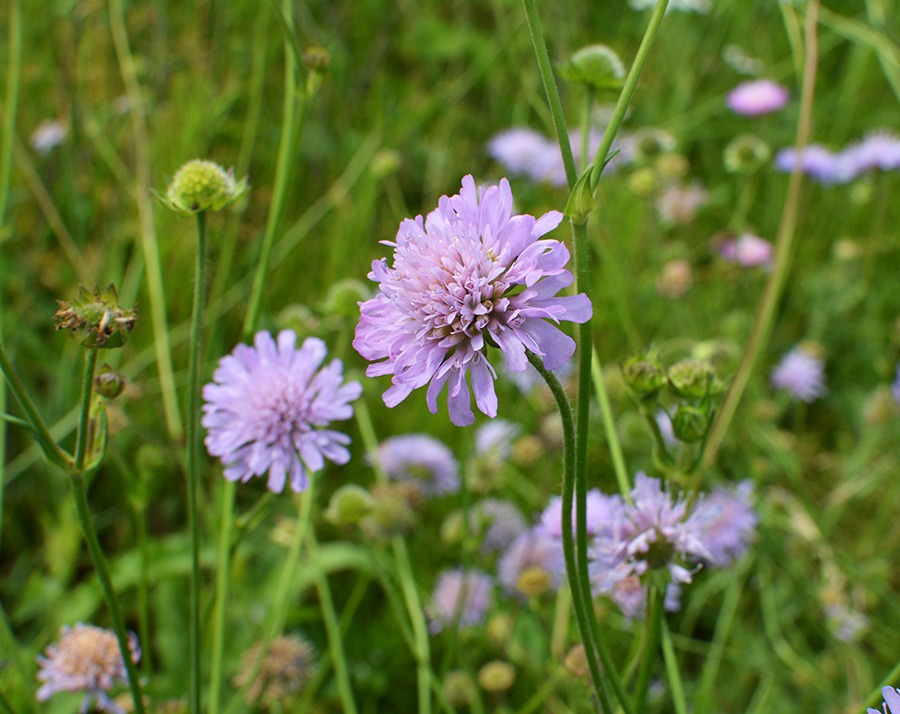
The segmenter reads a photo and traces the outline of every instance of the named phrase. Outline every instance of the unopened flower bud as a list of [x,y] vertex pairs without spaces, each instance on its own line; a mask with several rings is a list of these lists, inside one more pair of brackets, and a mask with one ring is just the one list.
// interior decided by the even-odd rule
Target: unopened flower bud
[[639,357],[634,357],[627,360],[622,369],[624,380],[629,387],[642,401],[654,399],[666,382],[666,375],[663,369],[653,361]]
[[94,380],[94,388],[96,392],[107,399],[113,399],[123,392],[125,385],[125,377],[104,362]]
[[744,174],[751,174],[764,166],[771,157],[771,149],[767,143],[759,137],[753,134],[743,134],[734,138],[726,147],[724,151],[723,160],[726,170],[731,173]]
[[232,169],[226,170],[212,161],[196,159],[187,162],[178,169],[169,185],[165,195],[160,198],[168,207],[177,213],[187,216],[209,210],[219,210],[234,202],[249,190],[246,178],[236,182]]
[[337,281],[328,291],[323,306],[324,312],[331,315],[337,315],[347,317],[359,317],[359,302],[369,299],[371,295],[366,285],[355,279],[350,278]]
[[667,181],[677,180],[685,177],[690,172],[690,164],[687,158],[683,155],[679,153],[664,153],[657,158],[655,162],[655,168],[661,178]]
[[511,664],[507,662],[499,660],[494,660],[484,665],[479,671],[477,677],[479,684],[484,691],[491,693],[498,693],[506,691],[512,686],[515,680],[515,670]]
[[658,183],[656,173],[651,167],[639,167],[628,176],[627,184],[630,191],[640,198],[649,198],[657,191]]
[[603,94],[610,94],[615,95],[621,89],[625,75],[625,68],[617,54],[607,46],[600,44],[595,44],[580,49],[573,54],[570,59],[560,66],[560,74],[567,80],[580,83]]
[[563,664],[566,670],[574,676],[583,679],[587,679],[590,673],[587,660],[585,649],[582,644],[577,644],[567,653],[564,659]]
[[333,524],[343,526],[355,525],[372,511],[373,503],[372,497],[366,489],[354,484],[350,484],[341,487],[335,491],[330,500],[325,516]]
[[464,514],[458,510],[449,514],[442,523],[440,529],[440,534],[441,542],[448,546],[455,546],[461,544],[464,540],[467,533],[467,529]]
[[331,56],[329,52],[325,47],[318,45],[312,45],[304,51],[302,58],[302,62],[305,67],[312,72],[323,73],[328,69],[331,60]]
[[468,673],[461,670],[451,670],[445,677],[443,685],[444,693],[449,701],[454,707],[461,708],[471,704],[476,695],[474,684],[471,677]]
[[716,378],[715,373],[707,362],[694,359],[686,359],[671,366],[668,371],[668,383],[672,391],[678,396],[690,399],[699,399],[710,393],[715,393],[719,388],[715,386]]
[[493,645],[499,649],[505,649],[512,639],[515,628],[515,622],[511,614],[505,612],[492,615],[488,620],[485,626],[485,631],[488,639]]
[[687,443],[693,443],[701,440],[705,435],[708,425],[707,417],[700,409],[686,405],[680,405],[672,418],[672,426],[674,435],[681,441]]
[[111,349],[123,346],[137,319],[137,315],[134,309],[125,309],[118,304],[118,296],[115,288],[111,283],[104,292],[97,288],[91,293],[81,286],[77,299],[71,302],[59,301],[59,309],[53,317],[57,330],[66,330],[85,348],[96,348]]

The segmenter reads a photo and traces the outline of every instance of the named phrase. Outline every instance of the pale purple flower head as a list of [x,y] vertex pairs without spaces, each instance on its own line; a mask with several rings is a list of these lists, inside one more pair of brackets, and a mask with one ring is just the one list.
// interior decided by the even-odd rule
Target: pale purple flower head
[[725,103],[731,111],[746,116],[757,116],[770,113],[782,109],[786,104],[790,95],[786,88],[770,80],[764,79],[759,79],[741,83],[729,93]]
[[745,233],[734,239],[725,241],[719,247],[719,254],[726,260],[745,267],[769,266],[772,256],[772,246],[770,242],[760,237],[750,233]]
[[458,463],[450,449],[437,439],[425,434],[410,434],[390,438],[381,444],[378,455],[382,469],[388,477],[394,480],[413,483],[419,486],[422,492],[429,495],[439,495],[458,491],[460,483]]
[[512,502],[496,499],[486,499],[476,503],[468,512],[469,527],[481,540],[481,551],[487,553],[494,553],[506,550],[527,528],[525,519],[518,508]]
[[[622,517],[624,506],[622,499],[617,495],[606,495],[595,489],[591,489],[586,495],[586,530],[589,538],[593,538],[599,535],[608,535],[615,524]],[[541,514],[537,528],[553,538],[562,539],[562,498],[555,495]],[[572,521],[574,534],[576,519],[576,511],[573,503]]]
[[558,369],[574,354],[575,342],[554,325],[562,320],[582,323],[591,317],[591,304],[586,295],[557,297],[558,292],[573,283],[573,276],[566,268],[570,255],[562,241],[540,238],[560,224],[563,215],[553,210],[537,220],[529,215],[512,215],[512,194],[507,180],[479,191],[471,175],[464,177],[460,194],[441,198],[437,209],[424,218],[403,220],[396,237],[392,267],[384,259],[373,262],[369,278],[380,285],[378,295],[360,305],[361,316],[352,344],[365,359],[375,362],[367,368],[367,376],[392,375],[392,385],[384,394],[384,403],[391,408],[405,399],[413,390],[428,385],[426,401],[431,412],[436,414],[438,397],[446,385],[450,420],[461,427],[474,422],[468,383],[469,379],[478,409],[492,418],[497,415],[497,399],[494,387],[496,372],[486,356],[493,345],[501,350],[510,369],[521,372],[527,367],[526,349],[541,356],[547,369]]
[[663,443],[668,447],[674,447],[678,445],[679,441],[674,433],[674,429],[670,415],[665,409],[660,409],[655,413],[654,418],[660,431]]
[[346,435],[327,428],[331,421],[349,419],[353,413],[351,402],[360,396],[362,389],[358,382],[343,383],[342,365],[338,359],[319,369],[326,355],[326,346],[321,339],[309,337],[296,349],[296,333],[285,329],[275,339],[266,331],[256,333],[253,347],[241,344],[220,360],[211,382],[203,387],[203,425],[207,431],[205,442],[208,452],[222,461],[226,480],[243,482],[268,473],[268,489],[281,493],[288,478],[295,493],[308,487],[308,474],[323,468],[326,459],[338,464],[348,463],[350,456],[346,446],[351,441]]
[[475,450],[477,455],[492,455],[501,459],[507,459],[511,452],[513,442],[521,432],[521,426],[505,420],[498,419],[487,423],[479,427],[475,434]]
[[710,552],[704,543],[701,519],[687,512],[687,500],[683,495],[675,498],[659,481],[638,472],[631,495],[633,502],[624,504],[620,512],[595,538],[589,552],[591,559],[589,569],[594,593],[611,595],[615,601],[631,602],[625,593],[634,593],[640,584],[640,578],[651,569],[667,568],[673,584],[686,584],[692,581],[692,572],[679,561],[697,561],[711,558]]
[[716,488],[698,502],[692,514],[692,519],[700,528],[702,542],[709,552],[711,564],[717,566],[727,566],[745,552],[756,531],[757,516],[752,506],[753,484],[746,479],[733,488]]
[[893,396],[897,403],[900,404],[900,365],[898,365],[896,379],[893,385],[892,390]]
[[[42,683],[36,694],[38,701],[44,701],[58,692],[83,692],[85,696],[79,712],[88,713],[93,701],[98,710],[118,714],[123,711],[109,696],[110,690],[117,684],[127,684],[127,674],[116,636],[112,631],[90,625],[79,623],[72,627],[62,627],[58,643],[48,646],[44,656],[37,657],[40,668],[36,676]],[[135,635],[129,633],[129,644],[132,659],[136,662],[140,660],[141,652]]]
[[534,528],[523,533],[514,541],[498,562],[498,580],[509,593],[516,593],[519,576],[528,568],[537,568],[549,575],[554,588],[558,587],[565,570],[565,562],[561,541],[550,536],[540,528]]
[[783,149],[777,154],[775,162],[777,168],[784,172],[791,172],[796,164],[800,163],[800,170],[820,183],[825,184],[843,183],[849,180],[849,170],[841,156],[820,145],[813,144],[808,146],[799,154],[792,148]]
[[892,687],[884,687],[882,690],[882,696],[884,700],[882,704],[883,712],[875,709],[867,708],[867,714],[900,714],[900,689],[896,689]]
[[474,626],[483,621],[490,606],[493,583],[489,575],[477,570],[452,569],[443,571],[439,577],[428,610],[430,632],[435,635],[449,625],[455,625],[462,628]]
[[825,395],[827,390],[824,384],[824,364],[822,360],[810,354],[799,347],[794,347],[781,361],[772,372],[771,383],[777,389],[782,389],[798,400],[809,403]]
[[873,170],[895,170],[900,168],[900,137],[886,131],[877,131],[868,135],[860,142],[850,145],[840,154],[846,166],[846,171],[849,177],[853,178]]
[[64,142],[68,135],[68,129],[64,123],[58,120],[52,119],[42,121],[29,137],[29,141],[33,149],[39,154],[45,155]]

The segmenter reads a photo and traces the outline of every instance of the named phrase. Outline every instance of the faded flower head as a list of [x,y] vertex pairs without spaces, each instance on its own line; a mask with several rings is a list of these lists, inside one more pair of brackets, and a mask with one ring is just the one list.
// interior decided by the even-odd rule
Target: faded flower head
[[882,696],[884,700],[882,704],[883,712],[872,708],[867,708],[867,714],[900,714],[900,689],[896,689],[892,687],[884,687],[882,690]]
[[327,348],[321,339],[309,337],[296,349],[296,334],[284,329],[275,339],[266,331],[256,333],[253,347],[241,344],[220,360],[212,381],[203,388],[203,425],[207,431],[205,442],[208,452],[222,461],[226,480],[243,482],[268,473],[268,488],[278,494],[283,490],[287,479],[295,493],[308,487],[308,474],[324,467],[326,459],[338,464],[348,463],[350,454],[345,447],[351,441],[347,435],[327,428],[331,421],[348,419],[354,414],[350,403],[360,396],[362,389],[358,382],[343,383],[342,363],[336,359],[320,369]]
[[[115,684],[127,684],[127,674],[116,636],[112,631],[90,625],[79,623],[72,627],[62,626],[58,643],[48,646],[44,655],[37,658],[40,668],[36,676],[42,683],[35,696],[41,703],[58,692],[82,692],[86,695],[80,711],[87,712],[93,700],[99,710],[118,713],[122,711],[108,695]],[[129,644],[132,660],[139,661],[141,653],[136,636],[129,634]]]
[[698,211],[708,200],[708,191],[699,184],[694,183],[685,185],[673,184],[662,191],[656,199],[656,207],[660,219],[666,223],[673,224],[686,224],[693,221]]
[[824,382],[824,364],[822,360],[800,347],[794,347],[781,361],[772,372],[771,382],[774,387],[785,391],[798,400],[809,403],[825,395],[827,391]]
[[177,170],[166,191],[165,196],[160,196],[160,200],[171,209],[179,214],[187,216],[208,210],[219,210],[239,199],[249,190],[246,177],[237,182],[232,169],[226,170],[212,161],[197,159],[186,162]]
[[771,262],[773,249],[770,242],[760,237],[750,233],[745,233],[735,238],[724,241],[719,246],[719,253],[723,259],[737,264],[744,267],[768,266]]
[[378,458],[385,475],[394,480],[414,484],[421,489],[423,494],[438,495],[459,491],[459,466],[450,449],[438,440],[425,434],[411,434],[389,438],[379,446]]
[[435,635],[449,625],[456,625],[462,628],[474,626],[482,622],[491,603],[492,583],[490,576],[477,570],[450,569],[442,572],[438,579],[428,610],[430,632]]
[[684,295],[693,285],[693,271],[690,261],[683,259],[675,259],[667,262],[663,265],[661,272],[656,281],[656,289],[662,295],[673,298],[678,298]]
[[87,349],[112,349],[122,347],[137,321],[137,314],[134,308],[127,309],[119,305],[117,290],[111,283],[103,292],[97,287],[91,292],[80,286],[78,297],[72,302],[58,300],[59,308],[53,318],[57,330],[67,330],[73,338]]
[[239,672],[234,678],[233,683],[238,689],[250,685],[245,695],[246,704],[253,705],[258,702],[265,708],[276,702],[282,702],[298,693],[312,677],[314,651],[312,645],[299,635],[283,635],[274,639],[267,648],[258,671],[251,684],[250,675],[254,672],[261,653],[262,642],[255,644],[242,655]]
[[474,423],[468,382],[469,378],[478,409],[492,418],[497,415],[497,399],[494,387],[495,371],[487,357],[489,347],[499,347],[511,371],[524,371],[527,366],[526,349],[541,356],[547,369],[559,369],[574,354],[575,342],[555,326],[562,320],[584,322],[591,317],[591,305],[586,295],[557,297],[557,293],[574,282],[566,267],[570,252],[560,241],[540,238],[560,224],[563,215],[553,210],[537,220],[529,215],[512,215],[512,194],[506,178],[499,185],[478,190],[471,175],[464,177],[460,194],[441,198],[437,209],[424,218],[403,221],[396,237],[392,267],[384,259],[373,262],[369,278],[379,284],[379,294],[360,305],[361,316],[353,344],[362,357],[374,362],[367,368],[367,376],[392,375],[392,385],[384,394],[384,404],[393,408],[414,390],[427,385],[427,405],[436,414],[438,396],[447,386],[450,420],[459,427]]
[[789,98],[789,93],[786,88],[768,79],[758,79],[742,83],[729,93],[726,102],[729,109],[738,114],[746,116],[757,116],[770,113],[779,110],[785,106]]

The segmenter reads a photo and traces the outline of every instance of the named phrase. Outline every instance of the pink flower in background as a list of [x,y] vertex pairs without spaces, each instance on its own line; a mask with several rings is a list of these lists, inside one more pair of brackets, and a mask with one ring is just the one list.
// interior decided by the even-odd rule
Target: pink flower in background
[[355,332],[354,347],[370,364],[367,376],[392,375],[392,384],[382,397],[389,408],[401,403],[413,390],[428,385],[426,401],[431,412],[436,414],[438,396],[447,386],[450,420],[459,427],[474,423],[468,379],[479,411],[493,418],[498,412],[494,385],[496,371],[487,358],[489,347],[500,348],[510,369],[519,373],[527,368],[526,349],[542,356],[546,369],[560,369],[574,353],[576,343],[554,325],[563,320],[582,323],[591,318],[591,305],[586,295],[556,297],[574,281],[566,267],[570,253],[561,241],[541,238],[560,224],[563,215],[554,210],[537,219],[529,215],[512,215],[512,195],[508,181],[503,178],[498,186],[478,189],[471,175],[464,177],[460,194],[441,198],[437,209],[426,216],[402,221],[395,240],[392,267],[384,259],[374,261],[369,278],[380,285],[378,295],[360,305],[361,316]]
[[726,241],[720,245],[719,252],[723,259],[739,264],[744,267],[752,267],[768,265],[771,261],[772,255],[772,244],[755,234],[745,233],[735,239]]
[[742,83],[729,93],[726,102],[729,109],[738,114],[746,116],[758,116],[779,110],[785,106],[789,97],[788,89],[770,80],[760,79]]

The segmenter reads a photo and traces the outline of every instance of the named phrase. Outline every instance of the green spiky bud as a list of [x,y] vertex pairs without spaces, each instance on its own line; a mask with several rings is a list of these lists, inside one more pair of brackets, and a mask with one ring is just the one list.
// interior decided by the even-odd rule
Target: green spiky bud
[[137,315],[134,309],[125,309],[119,305],[116,288],[111,283],[103,292],[97,287],[91,292],[80,286],[78,297],[72,302],[58,301],[60,306],[53,319],[57,330],[67,330],[73,338],[86,348],[114,349],[124,345],[137,320]]
[[699,399],[707,395],[715,395],[724,391],[724,385],[718,378],[712,366],[704,360],[692,359],[686,359],[671,366],[668,371],[668,383],[673,392],[677,396],[689,399]]
[[246,177],[237,182],[232,169],[226,170],[212,161],[197,159],[187,162],[178,169],[170,183],[164,196],[159,196],[160,200],[168,207],[181,215],[188,216],[208,210],[217,211],[233,203],[249,191]]
[[367,490],[360,486],[354,484],[350,484],[337,489],[332,496],[327,509],[324,514],[327,520],[336,525],[347,526],[357,524],[372,511],[373,499]]
[[693,443],[701,440],[705,435],[709,425],[706,414],[701,410],[691,406],[685,405],[680,405],[672,418],[672,426],[674,435],[681,441],[687,443]]
[[565,62],[559,68],[561,76],[568,81],[580,83],[598,92],[603,99],[606,95],[614,96],[620,91],[626,74],[624,66],[617,54],[607,46],[600,44],[595,44],[579,49]]
[[666,383],[666,373],[656,362],[644,357],[631,357],[624,365],[622,370],[624,380],[631,390],[643,401],[651,400],[655,398],[660,390]]
[[94,388],[97,393],[107,399],[113,399],[123,392],[126,382],[125,377],[104,362],[94,380]]

